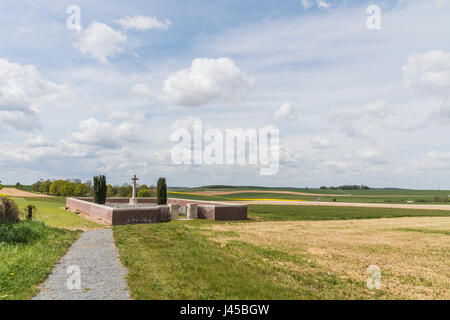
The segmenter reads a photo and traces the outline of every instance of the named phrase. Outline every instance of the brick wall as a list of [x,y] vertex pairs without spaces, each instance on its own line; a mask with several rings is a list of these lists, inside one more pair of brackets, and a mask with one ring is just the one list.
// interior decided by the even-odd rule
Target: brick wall
[[[170,221],[169,206],[159,206],[148,208],[114,208],[93,203],[93,198],[67,198],[66,202],[66,206],[72,210],[78,210],[92,217],[101,219],[111,225],[135,224],[142,223],[154,223]],[[203,219],[229,221],[242,220],[247,220],[247,205],[242,205],[196,200],[168,198],[167,204],[177,204],[181,206],[185,206],[190,203],[197,204],[198,210],[198,218]],[[129,198],[108,198],[106,203],[129,203]],[[156,198],[138,198],[138,203],[156,203]]]

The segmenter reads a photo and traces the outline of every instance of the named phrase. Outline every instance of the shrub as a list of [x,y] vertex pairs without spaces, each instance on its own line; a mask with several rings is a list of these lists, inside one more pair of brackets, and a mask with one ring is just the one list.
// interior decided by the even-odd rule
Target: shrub
[[0,223],[17,222],[19,221],[19,210],[16,204],[13,200],[6,197],[2,197],[4,198],[0,198]]
[[98,204],[105,204],[107,195],[107,190],[106,177],[102,175],[94,177],[94,202]]
[[166,179],[164,178],[159,178],[157,184],[157,204],[160,205],[166,205],[167,201],[167,190]]
[[126,184],[118,188],[117,195],[120,197],[131,197],[132,195],[132,187],[130,185]]
[[31,204],[28,204],[23,210],[23,212],[25,219],[30,220],[34,219],[33,218],[33,214],[35,216],[37,213],[37,207]]
[[45,226],[42,222],[32,221],[23,221],[13,224],[6,224],[0,225],[0,243],[8,243],[12,244],[21,243],[28,243],[39,239],[45,232]]
[[49,193],[56,196],[61,196],[63,193],[62,188],[66,181],[62,180],[57,180],[52,183],[51,184],[49,188]]
[[151,197],[151,194],[149,190],[147,189],[141,189],[138,193],[137,197],[138,196],[140,198]]
[[77,183],[74,188],[73,195],[77,197],[83,197],[87,195],[89,191],[88,187],[85,184],[81,183]]
[[75,186],[74,184],[68,181],[66,181],[61,187],[61,195],[66,196],[72,196],[74,194],[74,190]]

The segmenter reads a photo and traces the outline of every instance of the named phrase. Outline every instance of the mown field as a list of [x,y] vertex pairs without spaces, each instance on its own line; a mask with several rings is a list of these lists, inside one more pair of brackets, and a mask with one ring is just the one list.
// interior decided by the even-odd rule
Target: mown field
[[34,221],[24,221],[14,224],[0,224],[0,300],[18,300],[29,299],[37,293],[38,285],[44,281],[53,268],[54,264],[65,254],[72,243],[78,238],[81,233],[80,229],[99,228],[103,227],[74,214],[64,210],[65,199],[61,198],[13,198],[22,210],[26,205],[31,204],[35,205],[38,211]]
[[332,220],[376,219],[381,218],[408,217],[450,217],[450,211],[436,210],[430,210],[378,208],[339,207],[317,206],[300,206],[278,205],[248,205],[248,214],[249,218],[258,221],[309,221]]
[[[450,297],[448,270],[450,258],[450,218],[447,212],[413,211],[416,217],[382,218],[408,216],[411,210],[393,210],[386,213],[384,209],[368,210],[364,208],[334,208],[252,205],[249,209],[251,221],[234,223],[207,221],[178,221],[157,225],[114,226],[115,238],[122,262],[129,270],[128,281],[133,299],[441,299]],[[371,264],[380,266],[382,273],[382,290],[368,290],[366,269]]]

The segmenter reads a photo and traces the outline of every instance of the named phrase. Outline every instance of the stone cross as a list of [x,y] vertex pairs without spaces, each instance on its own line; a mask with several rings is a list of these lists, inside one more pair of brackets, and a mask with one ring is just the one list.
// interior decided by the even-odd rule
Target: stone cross
[[133,181],[132,198],[136,198],[136,190],[137,186],[136,184],[137,180],[139,180],[136,176],[135,174],[134,176],[131,180]]

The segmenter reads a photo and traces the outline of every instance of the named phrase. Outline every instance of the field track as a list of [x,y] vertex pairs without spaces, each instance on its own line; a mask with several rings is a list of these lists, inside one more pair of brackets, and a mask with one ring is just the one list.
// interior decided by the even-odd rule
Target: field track
[[52,196],[34,193],[29,192],[20,190],[13,188],[4,188],[0,190],[0,194],[17,197],[54,197]]
[[189,192],[192,194],[198,195],[215,196],[228,195],[232,194],[245,193],[266,193],[287,194],[299,195],[312,196],[328,196],[337,197],[348,196],[345,194],[320,194],[306,193],[290,191],[285,191],[265,190],[237,190],[233,191],[201,191]]
[[283,194],[287,194],[307,196],[328,197],[362,197],[366,198],[383,196],[390,197],[404,197],[415,196],[413,195],[367,195],[363,194],[355,195],[351,194],[351,190],[346,190],[349,192],[345,194],[330,194],[310,193],[290,191],[268,190],[235,190],[233,191],[197,191],[189,192],[189,194],[195,195],[214,196],[218,196],[234,194],[245,193],[266,193]]

